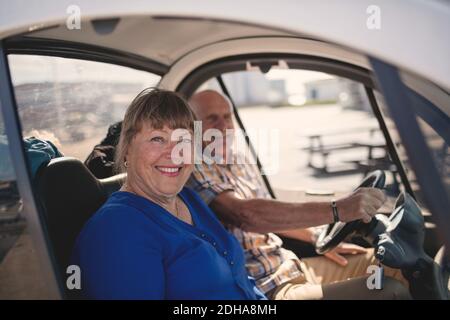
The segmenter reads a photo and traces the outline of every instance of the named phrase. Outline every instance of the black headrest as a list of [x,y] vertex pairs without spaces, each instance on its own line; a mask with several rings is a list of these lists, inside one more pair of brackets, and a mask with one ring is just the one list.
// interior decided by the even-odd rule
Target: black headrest
[[124,174],[101,180],[97,179],[87,168],[82,162],[75,158],[64,157],[51,160],[47,165],[40,168],[35,178],[35,184],[38,195],[38,200],[44,212],[44,216],[51,243],[53,247],[55,256],[59,267],[59,271],[64,275],[68,264],[73,246],[76,239],[83,226],[86,222],[102,205],[110,194],[119,189],[125,178]]

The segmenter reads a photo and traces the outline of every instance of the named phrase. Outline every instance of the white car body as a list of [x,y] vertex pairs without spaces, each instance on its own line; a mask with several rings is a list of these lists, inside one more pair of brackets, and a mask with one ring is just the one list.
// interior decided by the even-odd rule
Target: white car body
[[[59,39],[71,40],[86,43],[93,43],[125,51],[138,52],[142,55],[160,62],[171,65],[189,52],[193,52],[207,45],[254,34],[256,30],[250,25],[263,27],[259,36],[282,35],[291,37],[297,35],[336,44],[340,47],[349,49],[356,54],[370,55],[390,63],[403,70],[417,74],[435,83],[448,91],[450,87],[450,43],[447,38],[450,27],[450,7],[447,1],[398,0],[394,1],[384,0],[373,1],[361,0],[322,1],[292,0],[265,2],[251,0],[231,5],[229,1],[205,1],[195,0],[165,1],[119,1],[81,0],[76,2],[81,14],[81,22],[93,19],[119,17],[140,17],[149,24],[153,23],[146,17],[174,17],[208,19],[235,22],[240,24],[238,29],[228,34],[225,29],[214,36],[207,36],[215,30],[184,29],[196,37],[188,43],[183,43],[184,34],[177,34],[172,30],[154,28],[156,35],[133,21],[126,25],[126,20],[120,23],[127,28],[113,36],[103,36],[84,30],[69,30],[64,26],[71,13],[70,8],[72,1],[54,1],[50,0],[34,1],[19,0],[0,4],[0,39],[26,32],[33,31]],[[370,7],[374,5],[379,9],[379,29],[368,28],[369,18],[376,12]],[[258,48],[258,44],[247,44],[255,50],[271,50],[277,47],[277,42],[266,41],[265,48]],[[174,41],[179,40],[180,48],[174,48],[167,43],[168,36]],[[56,30],[38,31],[54,25],[61,25]],[[135,28],[134,37],[126,37],[132,33],[130,28]],[[156,28],[159,22],[153,22]]]

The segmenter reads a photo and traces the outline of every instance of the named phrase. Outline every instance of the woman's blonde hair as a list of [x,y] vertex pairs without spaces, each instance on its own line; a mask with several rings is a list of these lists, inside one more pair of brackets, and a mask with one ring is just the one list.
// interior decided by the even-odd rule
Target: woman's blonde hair
[[122,124],[121,132],[115,155],[115,169],[117,173],[125,172],[125,158],[130,144],[137,133],[139,133],[145,122],[155,129],[162,129],[165,125],[171,129],[181,128],[191,130],[193,133],[195,116],[184,98],[176,92],[155,88],[147,88],[138,94],[131,103],[126,112]]

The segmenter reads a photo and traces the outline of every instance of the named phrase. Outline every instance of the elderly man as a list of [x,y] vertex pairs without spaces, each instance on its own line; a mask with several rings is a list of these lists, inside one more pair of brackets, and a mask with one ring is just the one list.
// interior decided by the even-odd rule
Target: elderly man
[[[292,252],[283,248],[281,239],[273,231],[284,236],[313,243],[315,239],[313,230],[307,228],[332,223],[335,217],[330,203],[323,202],[299,203],[289,203],[271,199],[261,178],[258,168],[251,164],[240,164],[236,162],[238,155],[234,153],[226,139],[215,138],[214,144],[224,145],[213,156],[223,156],[223,163],[203,163],[196,166],[187,184],[200,194],[223,222],[228,229],[240,242],[245,252],[247,269],[250,275],[254,277],[259,288],[271,299],[400,299],[409,297],[408,291],[399,281],[406,282],[399,270],[385,268],[386,277],[383,290],[368,290],[366,282],[366,268],[375,262],[372,251],[350,244],[343,244],[323,257],[306,258],[301,260]],[[225,138],[228,130],[234,129],[231,105],[227,98],[212,89],[193,94],[190,100],[190,105],[198,119],[202,122],[202,130],[219,129]],[[370,188],[362,188],[337,201],[338,218],[344,222],[361,219],[369,222],[386,199],[381,190]],[[347,259],[340,254],[350,254]]]

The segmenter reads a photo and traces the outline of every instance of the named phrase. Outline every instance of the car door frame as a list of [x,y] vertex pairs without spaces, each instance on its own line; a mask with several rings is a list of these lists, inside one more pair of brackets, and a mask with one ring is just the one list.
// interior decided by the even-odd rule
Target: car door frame
[[22,212],[28,224],[28,228],[32,238],[41,266],[42,273],[48,288],[50,296],[56,299],[61,298],[61,285],[56,277],[56,270],[53,257],[49,249],[48,237],[46,235],[45,229],[38,211],[30,177],[30,171],[26,159],[25,151],[22,140],[22,133],[11,78],[7,57],[6,47],[3,42],[0,45],[0,105],[5,127],[5,132],[7,137],[11,160],[16,174],[16,179],[18,190],[22,200],[23,206]]

